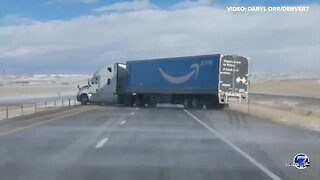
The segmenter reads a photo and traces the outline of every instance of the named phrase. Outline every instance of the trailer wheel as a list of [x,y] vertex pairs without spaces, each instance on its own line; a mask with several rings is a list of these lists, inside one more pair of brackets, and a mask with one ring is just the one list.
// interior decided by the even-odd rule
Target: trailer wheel
[[82,94],[80,97],[80,101],[82,105],[86,105],[88,103],[89,99],[87,95],[86,94]]
[[192,99],[192,107],[196,109],[202,109],[204,105],[202,99],[196,96],[195,95]]
[[158,104],[157,103],[152,101],[150,102],[149,102],[148,106],[153,107],[154,107]]
[[226,104],[220,104],[218,98],[216,97],[212,98],[209,98],[206,102],[206,109],[215,109],[220,110],[226,108],[224,107],[228,107],[228,105]]
[[156,103],[155,99],[150,96],[146,98],[145,101],[147,105],[148,103],[148,107],[155,107],[157,103]]
[[132,106],[133,105],[133,101],[131,96],[127,95],[129,96],[125,96],[124,99],[124,105],[127,106]]
[[190,97],[186,97],[185,96],[184,101],[183,105],[184,103],[184,108],[187,109],[191,108],[192,106],[192,101]]
[[145,102],[143,98],[139,96],[136,96],[135,99],[135,106],[137,107],[141,107],[145,106]]

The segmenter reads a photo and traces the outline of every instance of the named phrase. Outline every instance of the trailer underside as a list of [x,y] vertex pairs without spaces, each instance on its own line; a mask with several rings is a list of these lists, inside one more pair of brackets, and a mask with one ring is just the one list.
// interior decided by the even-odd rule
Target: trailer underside
[[146,106],[150,107],[154,106],[159,103],[180,104],[184,105],[185,108],[202,109],[204,108],[209,109],[218,108],[222,108],[227,106],[227,104],[223,104],[219,103],[219,100],[217,95],[211,94],[140,94],[134,93],[132,94],[124,94],[118,95],[118,102],[119,104],[123,104],[127,106],[139,106],[141,107]]

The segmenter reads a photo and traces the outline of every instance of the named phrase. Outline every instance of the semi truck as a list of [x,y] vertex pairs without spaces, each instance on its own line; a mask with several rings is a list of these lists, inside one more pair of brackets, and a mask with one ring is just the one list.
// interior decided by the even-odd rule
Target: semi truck
[[221,107],[230,103],[246,103],[248,99],[248,86],[249,82],[248,77],[248,58],[243,56],[234,55],[210,54],[205,55],[178,57],[128,61],[125,63],[116,63],[105,65],[96,71],[91,79],[89,79],[87,85],[81,87],[78,85],[79,90],[77,94],[77,100],[83,105],[91,103],[123,104],[127,106],[154,106],[159,103],[182,104],[186,108],[198,108],[196,109]]

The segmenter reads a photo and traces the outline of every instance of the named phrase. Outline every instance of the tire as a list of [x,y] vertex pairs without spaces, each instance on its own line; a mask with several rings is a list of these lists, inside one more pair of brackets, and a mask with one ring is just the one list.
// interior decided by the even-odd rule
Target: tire
[[148,98],[147,97],[145,101],[146,103],[147,105],[148,103],[148,107],[155,107],[157,103],[156,102],[154,99],[155,98],[149,97]]
[[202,109],[204,105],[202,99],[196,96],[195,95],[192,99],[192,107],[196,109]]
[[158,104],[155,102],[149,102],[148,106],[150,107],[154,107]]
[[192,101],[190,97],[185,97],[183,104],[185,109],[190,109],[192,106]]
[[137,107],[141,107],[145,106],[145,102],[142,97],[138,96],[136,96],[135,101],[135,106]]
[[214,98],[210,98],[206,99],[206,104],[205,102],[206,105],[206,109],[217,109],[217,108],[219,105],[219,101],[217,97],[212,97]]
[[124,105],[129,107],[133,105],[133,101],[131,96],[127,95],[129,96],[125,96],[124,99]]
[[82,94],[80,97],[80,101],[82,105],[86,105],[89,101],[89,99],[87,95],[86,94]]
[[211,101],[207,101],[206,104],[206,108],[209,109],[221,110],[229,106],[227,105],[229,104],[220,104],[218,98],[215,97],[215,98],[209,100]]

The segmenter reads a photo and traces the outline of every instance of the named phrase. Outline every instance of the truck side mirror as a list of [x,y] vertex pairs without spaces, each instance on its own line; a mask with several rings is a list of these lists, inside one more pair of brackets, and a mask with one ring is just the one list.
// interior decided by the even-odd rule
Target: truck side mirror
[[77,85],[77,88],[80,89],[80,85]]
[[90,79],[88,79],[88,86],[91,86]]

